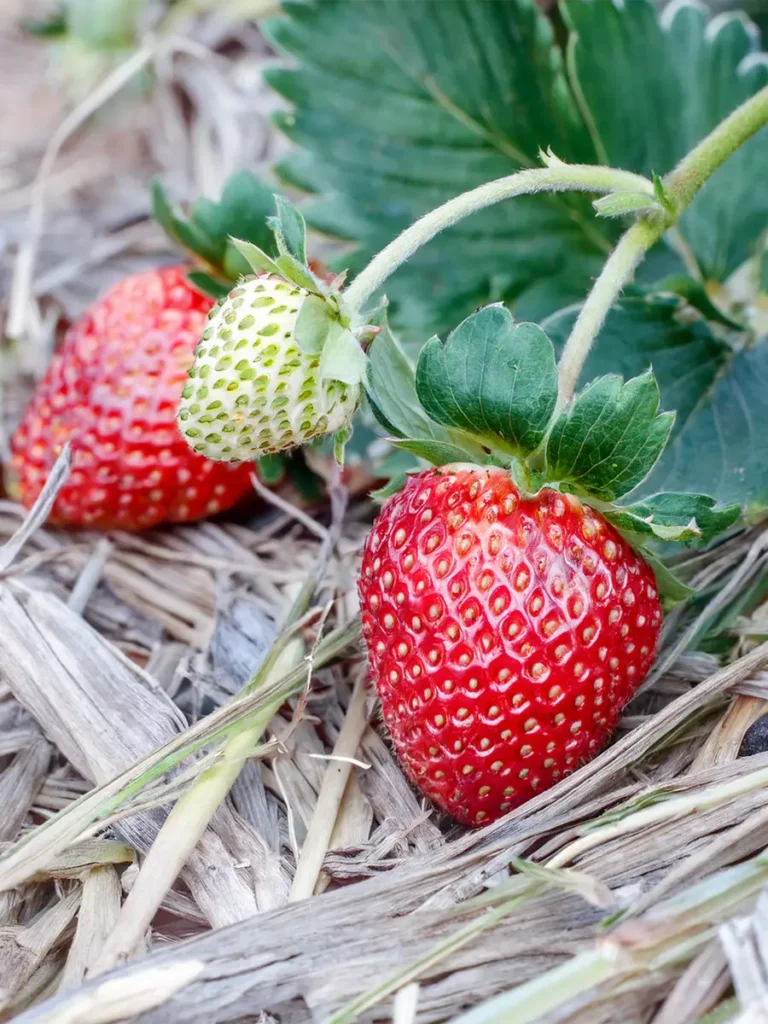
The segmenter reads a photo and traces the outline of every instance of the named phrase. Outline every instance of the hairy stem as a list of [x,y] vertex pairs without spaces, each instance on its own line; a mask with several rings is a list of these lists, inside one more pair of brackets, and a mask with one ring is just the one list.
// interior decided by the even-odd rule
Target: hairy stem
[[584,363],[609,311],[646,253],[677,220],[712,174],[742,145],[768,122],[768,85],[734,111],[693,149],[664,180],[663,184],[673,212],[664,217],[657,214],[640,217],[621,239],[607,261],[583,307],[562,354],[559,366],[560,379],[558,409],[562,409],[572,398]]
[[666,191],[677,207],[678,214],[684,210],[713,173],[740,147],[768,122],[768,86],[765,86],[734,111],[693,149],[664,180]]
[[647,251],[665,232],[665,221],[659,218],[651,220],[640,219],[624,234],[606,262],[601,273],[581,310],[561,356],[558,372],[559,380],[558,411],[572,399],[582,369],[593,342],[599,332],[608,313],[623,288],[628,282]]
[[356,313],[394,271],[420,248],[443,230],[455,224],[466,216],[509,198],[542,192],[580,191],[599,193],[622,191],[643,192],[653,196],[653,186],[645,177],[608,167],[554,163],[549,167],[525,170],[512,175],[486,183],[449,201],[418,220],[381,251],[356,278],[345,294],[345,309],[350,314]]

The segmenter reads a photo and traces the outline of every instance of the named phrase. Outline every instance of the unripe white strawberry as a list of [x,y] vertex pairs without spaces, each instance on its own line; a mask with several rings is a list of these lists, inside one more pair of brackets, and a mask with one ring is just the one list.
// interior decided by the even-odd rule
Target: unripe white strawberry
[[295,447],[320,436],[340,430],[352,416],[360,396],[359,387],[320,377],[320,354],[307,354],[293,338],[298,312],[308,292],[279,276],[268,273],[245,279],[211,310],[209,323],[196,350],[178,415],[180,430],[192,447],[211,460],[243,461]]

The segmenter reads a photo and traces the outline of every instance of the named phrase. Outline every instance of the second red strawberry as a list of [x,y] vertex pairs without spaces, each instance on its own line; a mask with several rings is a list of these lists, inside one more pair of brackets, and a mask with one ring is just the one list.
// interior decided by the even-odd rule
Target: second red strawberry
[[11,444],[12,455],[10,489],[28,506],[35,501],[64,443],[72,444],[72,471],[58,496],[51,518],[58,523],[96,528],[147,529],[164,522],[192,521],[230,507],[249,491],[253,462],[234,465],[212,462],[193,452],[177,430],[176,412],[195,350],[213,302],[187,282],[187,267],[177,266],[131,275],[113,287],[71,328],[38,387]]

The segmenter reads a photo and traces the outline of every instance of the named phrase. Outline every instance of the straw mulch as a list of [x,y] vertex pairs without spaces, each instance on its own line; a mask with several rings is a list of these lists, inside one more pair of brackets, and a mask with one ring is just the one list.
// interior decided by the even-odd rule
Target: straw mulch
[[[768,878],[768,754],[737,758],[745,729],[767,709],[767,614],[740,615],[739,600],[766,579],[768,536],[757,530],[739,532],[706,556],[689,555],[682,570],[704,595],[693,611],[669,616],[657,669],[624,716],[614,745],[574,776],[488,829],[468,833],[440,819],[409,788],[388,746],[373,697],[364,689],[364,660],[358,644],[324,654],[322,636],[354,636],[356,564],[374,507],[335,488],[335,507],[303,512],[260,494],[234,517],[137,536],[63,533],[27,520],[18,505],[0,501],[0,1020],[188,1022],[364,1020],[444,1021],[517,986],[514,1002],[491,1008],[481,1019],[694,1024],[719,1003],[727,1020],[753,1021],[768,997],[767,905],[760,894]],[[281,145],[265,119],[274,100],[258,83],[258,69],[273,59],[256,31],[241,33],[234,50],[222,24],[203,18],[194,28],[199,52],[177,55],[166,67],[151,107],[140,103],[96,120],[66,146],[46,185],[47,208],[29,303],[33,314],[29,345],[2,348],[4,440],[53,347],[61,317],[74,317],[104,285],[127,271],[172,258],[148,216],[146,181],[159,170],[183,197],[215,188],[237,166],[267,167]],[[300,587],[321,566],[312,608],[299,623],[306,656],[294,688],[170,892],[132,960],[107,977],[95,972],[102,947],[172,802],[219,755],[219,731],[258,703],[229,704],[262,660]],[[0,43],[6,85],[22,107],[4,115],[0,215],[4,293],[9,293],[17,252],[28,227],[29,184],[61,112],[45,81],[39,49],[8,32]],[[709,630],[737,641],[723,664],[704,637]]]

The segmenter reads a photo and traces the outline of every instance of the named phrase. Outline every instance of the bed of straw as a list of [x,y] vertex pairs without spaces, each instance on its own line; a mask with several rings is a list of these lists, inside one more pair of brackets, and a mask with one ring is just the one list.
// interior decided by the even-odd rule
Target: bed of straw
[[[614,743],[587,767],[489,828],[469,833],[440,819],[407,785],[382,729],[356,634],[355,570],[374,504],[335,486],[333,506],[306,510],[262,491],[238,515],[138,536],[57,532],[7,499],[0,501],[0,1021],[105,1022],[397,1021],[490,1020],[694,1024],[701,1020],[759,1021],[768,1001],[768,808],[768,754],[737,757],[746,728],[768,709],[768,612],[743,612],[768,575],[768,534],[745,529],[705,555],[687,554],[679,568],[702,595],[693,609],[669,615],[657,667],[624,716]],[[57,139],[65,111],[52,85],[43,48],[13,30],[22,4],[3,4],[0,55],[5,103],[0,118],[0,278],[5,313],[23,311],[26,339],[0,349],[2,448],[51,352],[60,326],[120,275],[174,258],[149,216],[147,182],[159,172],[179,199],[217,191],[229,173],[245,165],[264,173],[285,145],[269,126],[276,99],[260,82],[260,70],[274,59],[257,30],[198,17],[179,46],[156,57],[153,102],[118,96]],[[172,803],[222,757],[222,740],[259,709],[261,696],[236,697],[267,651],[306,580],[316,579],[312,604],[294,631],[305,652],[296,672],[278,682],[288,696],[131,957],[103,974],[103,946]],[[712,635],[728,638],[725,658],[713,655]]]

